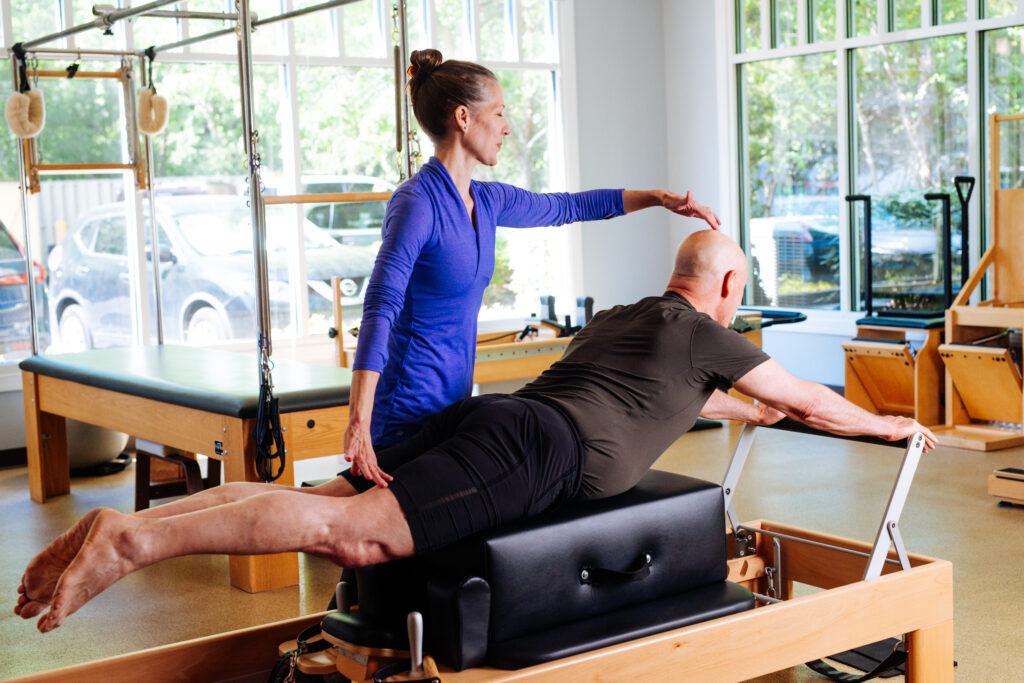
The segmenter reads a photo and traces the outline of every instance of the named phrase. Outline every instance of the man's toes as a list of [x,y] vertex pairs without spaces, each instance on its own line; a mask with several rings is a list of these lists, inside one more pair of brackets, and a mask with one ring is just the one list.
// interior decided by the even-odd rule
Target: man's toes
[[46,609],[47,605],[43,603],[31,601],[29,601],[20,607],[20,611],[16,608],[16,612],[22,619],[30,619],[42,613]]
[[41,617],[37,623],[38,630],[42,633],[47,633],[59,627],[63,620],[64,616],[58,609],[57,606],[51,606],[51,608],[46,614]]

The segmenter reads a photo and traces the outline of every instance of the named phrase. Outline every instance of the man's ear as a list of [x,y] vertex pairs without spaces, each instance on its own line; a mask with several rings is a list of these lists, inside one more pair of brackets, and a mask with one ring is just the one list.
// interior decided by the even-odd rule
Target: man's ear
[[728,270],[722,278],[721,290],[720,294],[723,299],[728,298],[735,288],[739,279],[737,279],[738,274],[736,270]]
[[468,108],[464,105],[460,105],[455,108],[453,114],[456,124],[462,132],[467,131],[470,114]]

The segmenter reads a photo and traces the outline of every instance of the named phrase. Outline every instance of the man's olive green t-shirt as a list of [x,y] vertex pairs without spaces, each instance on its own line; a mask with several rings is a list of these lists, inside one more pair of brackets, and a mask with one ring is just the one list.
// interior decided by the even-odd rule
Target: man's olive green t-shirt
[[671,444],[694,425],[704,405],[716,389],[726,390],[769,356],[742,335],[715,322],[711,317],[695,310],[688,300],[673,291],[660,296],[645,298],[633,304],[615,307],[597,314],[571,342],[561,360],[515,394],[551,404],[563,411],[574,423],[584,450],[582,481],[577,498],[591,499],[611,496],[630,489]]

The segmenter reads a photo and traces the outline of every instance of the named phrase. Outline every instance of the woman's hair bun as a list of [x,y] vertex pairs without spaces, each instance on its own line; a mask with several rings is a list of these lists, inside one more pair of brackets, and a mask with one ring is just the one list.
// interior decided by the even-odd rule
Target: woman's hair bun
[[435,49],[425,49],[423,50],[416,50],[411,53],[410,60],[411,64],[408,70],[408,75],[412,78],[424,78],[442,64],[443,60],[441,52]]

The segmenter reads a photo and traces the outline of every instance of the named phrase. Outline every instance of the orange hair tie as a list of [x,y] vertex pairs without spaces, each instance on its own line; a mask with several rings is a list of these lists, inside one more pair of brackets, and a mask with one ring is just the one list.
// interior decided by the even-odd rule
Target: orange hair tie
[[410,65],[407,70],[407,75],[411,78],[415,76],[414,69],[415,71],[415,67],[414,65]]

